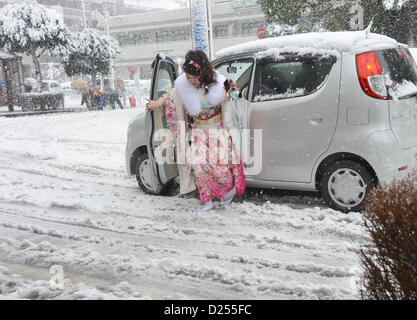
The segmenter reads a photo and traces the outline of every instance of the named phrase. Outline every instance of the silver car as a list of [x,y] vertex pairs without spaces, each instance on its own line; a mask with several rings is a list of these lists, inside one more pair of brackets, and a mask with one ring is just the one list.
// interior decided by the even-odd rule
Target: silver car
[[[366,195],[375,185],[391,181],[414,171],[417,167],[417,66],[412,57],[407,46],[385,36],[363,32],[342,32],[338,33],[315,33],[260,40],[225,49],[217,53],[214,63],[215,68],[232,80],[236,81],[244,99],[251,101],[251,129],[262,129],[262,168],[254,175],[247,175],[247,186],[307,191],[319,191],[330,207],[343,212],[360,211]],[[128,174],[136,176],[139,185],[144,192],[152,194],[162,194],[178,173],[175,165],[158,165],[153,155],[162,142],[155,133],[157,128],[166,127],[164,116],[160,111],[142,113],[129,125],[126,152],[126,163]],[[178,67],[172,59],[158,55],[153,64],[153,78],[150,98],[155,100],[171,89],[178,74]]]

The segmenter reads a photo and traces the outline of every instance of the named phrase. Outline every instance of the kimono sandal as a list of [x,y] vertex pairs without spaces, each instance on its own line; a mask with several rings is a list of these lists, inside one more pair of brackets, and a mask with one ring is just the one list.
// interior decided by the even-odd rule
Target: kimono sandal
[[221,200],[221,204],[225,206],[230,205],[233,200],[233,199],[236,194],[236,189],[235,187],[227,193]]
[[206,215],[208,214],[210,210],[214,209],[214,206],[212,201],[211,201],[207,203],[197,212],[196,213],[197,216],[201,216]]

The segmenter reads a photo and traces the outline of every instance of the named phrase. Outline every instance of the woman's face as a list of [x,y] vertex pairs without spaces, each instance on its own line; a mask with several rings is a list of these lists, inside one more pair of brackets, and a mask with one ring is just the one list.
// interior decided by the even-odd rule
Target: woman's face
[[186,73],[187,80],[194,86],[198,88],[201,85],[200,76],[196,76],[192,75]]

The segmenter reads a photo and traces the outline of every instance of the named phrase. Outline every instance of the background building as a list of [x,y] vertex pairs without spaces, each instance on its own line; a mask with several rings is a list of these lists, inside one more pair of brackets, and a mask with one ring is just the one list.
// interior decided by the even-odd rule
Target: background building
[[[128,68],[139,67],[141,71],[141,78],[150,78],[151,74],[150,66],[157,53],[162,53],[173,58],[182,59],[188,50],[192,48],[190,9],[188,6],[179,9],[166,11],[160,10],[150,13],[142,13],[112,17],[109,21],[110,34],[120,43],[122,50],[120,58],[115,63],[115,75],[127,80],[131,77]],[[213,30],[214,52],[229,46],[254,40],[258,38],[258,29],[266,25],[264,14],[254,0],[212,0],[211,5]],[[106,28],[105,23],[99,23],[98,27],[105,32]]]
[[147,7],[144,7],[137,4],[126,4],[124,0],[37,0],[38,3],[44,5],[61,13],[67,26],[70,30],[77,31],[84,29],[83,8],[84,3],[87,28],[95,28],[100,19],[104,16],[106,12],[111,16],[130,14],[145,12],[151,10]]
[[[120,58],[115,63],[115,76],[124,79],[133,79],[128,68],[139,68],[142,79],[149,79],[151,75],[150,66],[157,53],[163,53],[175,59],[182,59],[188,50],[192,48],[192,34],[190,16],[189,0],[174,0],[166,9],[175,7],[179,9],[169,10],[159,8],[149,0],[140,1],[132,0],[84,0],[86,23],[88,28],[96,28],[106,33],[108,22],[110,33],[120,44],[122,50]],[[211,4],[213,31],[214,52],[229,46],[250,41],[257,39],[258,29],[265,25],[265,17],[255,0],[210,0]],[[61,13],[68,28],[73,31],[79,31],[84,29],[84,24],[82,0],[37,0],[40,4],[44,5]],[[57,61],[46,55],[41,58],[44,79],[63,80],[55,78],[56,70],[62,69]],[[31,57],[23,56],[23,68],[25,77],[31,77],[34,69]],[[0,7],[4,6],[8,1],[0,0]],[[109,20],[104,19],[107,11]]]

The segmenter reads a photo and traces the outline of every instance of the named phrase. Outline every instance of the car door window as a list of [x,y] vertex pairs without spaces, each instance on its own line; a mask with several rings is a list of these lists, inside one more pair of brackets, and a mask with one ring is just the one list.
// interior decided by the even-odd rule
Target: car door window
[[250,58],[242,59],[233,60],[225,62],[215,65],[215,69],[229,79],[233,80],[237,83],[237,87],[242,93],[243,98],[248,99],[248,96],[254,63],[254,59]]
[[334,60],[332,57],[314,57],[309,56],[305,57],[291,57],[281,61],[261,60],[258,64],[254,91],[255,101],[264,101],[293,98],[308,95],[318,90],[325,82],[331,70]]
[[159,70],[157,76],[156,83],[153,100],[158,100],[162,95],[167,93],[174,87],[175,79],[174,70],[172,66],[168,63],[163,61],[160,63]]

